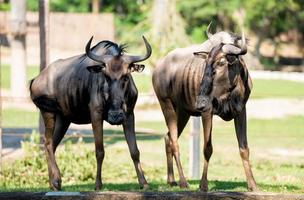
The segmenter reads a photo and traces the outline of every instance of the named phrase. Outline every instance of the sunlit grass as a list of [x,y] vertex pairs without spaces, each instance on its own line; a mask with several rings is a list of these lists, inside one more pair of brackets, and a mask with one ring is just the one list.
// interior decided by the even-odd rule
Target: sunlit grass
[[[294,116],[281,119],[262,120],[258,119],[248,119],[248,138],[254,175],[260,190],[269,192],[298,193],[303,193],[304,168],[303,145],[304,130],[303,128],[304,116]],[[246,180],[240,156],[232,122],[226,122],[214,120],[213,143],[214,152],[210,161],[208,177],[210,181],[209,187],[211,191],[221,190],[232,191],[246,191]],[[96,170],[96,165],[93,140],[90,134],[90,140],[83,138],[82,142],[68,139],[61,145],[57,153],[57,160],[63,176],[63,191],[92,191],[94,187],[94,182]],[[163,137],[167,131],[164,122],[156,121],[152,122],[137,122],[136,129],[152,129],[156,133],[137,133],[137,140],[141,155],[142,164],[147,179],[150,184],[150,191],[181,191],[178,187],[169,188],[166,184],[166,162],[165,149]],[[135,170],[121,129],[113,132],[106,130],[105,139],[105,148],[106,156],[104,160],[103,173],[104,190],[117,191],[139,191]],[[28,157],[17,159],[14,164],[10,162],[4,164],[4,169],[0,186],[0,190],[5,191],[17,190],[40,191],[48,190],[46,163],[44,159],[44,152],[36,150],[30,145],[24,149],[30,149]],[[179,140],[182,163],[186,176],[188,173],[188,152],[189,128],[187,127]],[[188,178],[190,186],[189,190],[196,191],[200,181]],[[178,175],[175,167],[175,175],[178,180]]]
[[[147,93],[152,91],[153,90],[152,87],[151,76],[141,73],[133,72],[132,75],[136,85],[139,92],[140,93]],[[11,80],[10,73],[10,69],[9,65],[2,65],[1,68],[1,87],[4,89],[9,89],[10,87],[10,78]],[[30,66],[28,67],[27,68],[27,80],[28,82],[39,74],[39,68],[36,66]]]
[[[275,80],[253,79],[253,89],[250,98],[304,98],[304,83],[292,81],[282,80]],[[149,75],[142,73],[133,72],[132,75],[136,84],[139,93],[149,93],[153,91],[152,84],[151,75]],[[10,86],[10,67],[7,65],[1,65],[1,87],[7,90]],[[28,81],[38,75],[39,70],[37,66],[29,66],[27,72],[27,79]]]
[[291,81],[283,80],[270,80],[258,79],[254,79],[253,82],[253,87],[251,95],[250,99],[251,98],[304,98],[304,83],[302,82]]
[[[5,89],[9,89],[10,87],[11,73],[10,66],[8,65],[1,65],[1,88]],[[30,66],[28,67],[27,68],[27,75],[26,79],[28,82],[36,76],[38,75],[39,69],[37,66]]]
[[21,128],[25,128],[34,127],[38,126],[38,122],[39,114],[37,110],[37,112],[25,110],[18,109],[12,108],[6,108],[2,110],[2,126],[8,128],[8,127]]

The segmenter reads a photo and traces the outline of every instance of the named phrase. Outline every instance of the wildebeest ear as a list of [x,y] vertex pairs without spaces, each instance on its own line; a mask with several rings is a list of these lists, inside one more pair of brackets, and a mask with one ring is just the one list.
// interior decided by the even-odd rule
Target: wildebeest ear
[[198,52],[194,52],[193,54],[195,54],[193,55],[199,58],[206,59],[207,59],[209,53],[207,52],[202,51]]
[[139,72],[139,73],[143,71],[145,67],[145,65],[141,64],[136,64],[132,63],[130,66],[130,68],[131,72],[135,72],[133,71]]
[[101,72],[101,71],[103,67],[104,66],[98,65],[92,65],[94,66],[89,66],[88,65],[87,70],[94,73],[98,73]]

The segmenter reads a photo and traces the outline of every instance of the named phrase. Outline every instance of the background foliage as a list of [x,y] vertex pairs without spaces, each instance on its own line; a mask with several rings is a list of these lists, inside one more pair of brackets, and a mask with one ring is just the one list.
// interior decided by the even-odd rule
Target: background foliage
[[[150,32],[153,28],[153,20],[157,18],[161,18],[165,20],[165,15],[172,15],[171,18],[175,17],[174,15],[181,15],[183,22],[178,24],[180,30],[185,29],[187,36],[192,43],[199,43],[205,40],[206,36],[203,32],[210,21],[213,21],[213,29],[222,30],[230,30],[234,32],[240,32],[239,27],[243,26],[247,29],[246,31],[257,37],[257,42],[255,46],[255,54],[261,59],[260,49],[262,42],[267,39],[271,40],[275,49],[274,54],[276,55],[281,43],[292,42],[297,44],[300,50],[304,53],[303,48],[304,44],[303,40],[304,26],[304,4],[302,0],[253,0],[249,1],[233,0],[224,1],[218,0],[182,1],[184,0],[164,1],[176,7],[177,13],[173,13],[168,12],[161,16],[156,16],[153,12],[153,7],[157,0],[100,0],[100,12],[110,12],[115,14],[116,38],[122,42],[138,42],[138,38],[144,33]],[[50,0],[50,9],[54,12],[91,12],[92,0]],[[187,38],[166,44],[168,50],[164,50],[165,53],[176,46],[185,46]],[[38,11],[38,0],[27,0],[27,6],[29,11]],[[184,34],[179,31],[173,30],[168,30],[173,41],[176,37]],[[6,0],[0,5],[0,10],[9,10],[9,5],[8,0]],[[280,37],[282,33],[292,36],[286,41]]]
[[[281,33],[293,29],[297,29],[300,33],[304,33],[304,3],[300,0],[287,0],[283,1],[279,0],[254,0],[250,1],[232,0],[227,1],[215,0],[187,1],[177,0],[176,3],[178,10],[186,21],[186,28],[187,32],[194,41],[198,42],[202,40],[202,29],[211,21],[216,21],[218,29],[224,29],[235,30],[238,18],[235,14],[240,11],[245,12],[244,16],[245,26],[252,31],[260,35],[264,38],[273,38],[277,36]],[[128,26],[135,25],[147,19],[152,6],[153,0],[100,0],[101,12],[111,12],[115,13],[118,19],[124,21],[119,25]],[[91,0],[68,0],[64,1],[58,0],[50,0],[50,10],[56,12],[91,12]],[[27,0],[28,10],[34,11],[38,10],[38,0]],[[9,4],[7,3],[1,3],[0,10],[9,10]]]

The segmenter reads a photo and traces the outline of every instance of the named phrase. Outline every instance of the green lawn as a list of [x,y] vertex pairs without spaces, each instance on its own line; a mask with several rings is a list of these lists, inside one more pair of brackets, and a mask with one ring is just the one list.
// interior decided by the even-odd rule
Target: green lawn
[[[304,97],[304,83],[292,81],[280,80],[273,80],[253,79],[253,88],[251,98],[295,98]],[[135,72],[132,74],[139,92],[142,93],[148,93],[153,91],[151,79],[151,76],[141,73],[137,73]],[[7,89],[10,87],[10,67],[7,65],[3,65],[1,68],[1,78],[2,76],[1,84],[2,88]],[[27,76],[27,80],[30,80],[37,75],[39,70],[37,66],[28,67]]]
[[299,82],[283,80],[272,80],[254,79],[253,82],[253,89],[251,94],[251,98],[299,98],[303,98],[304,96],[304,84],[303,82]]
[[[304,193],[304,162],[303,151],[304,141],[303,116],[293,116],[288,118],[270,120],[250,119],[248,123],[249,146],[251,151],[251,157],[253,172],[259,187],[262,191],[286,193]],[[221,190],[232,191],[246,191],[245,177],[238,150],[232,122],[214,121],[213,142],[214,151],[210,163],[208,176],[210,181],[209,187],[211,191]],[[94,145],[91,137],[78,141],[67,139],[60,147],[57,154],[57,160],[63,176],[63,191],[90,191],[94,189],[95,170],[96,164],[95,160]],[[43,152],[33,143],[23,143],[23,148],[27,151],[26,158],[21,158],[13,163],[9,162],[4,163],[4,168],[0,177],[0,191],[24,190],[33,191],[47,190],[47,170]],[[178,187],[169,188],[166,184],[166,159],[163,138],[166,128],[164,122],[156,121],[152,122],[140,122],[136,124],[137,129],[152,129],[156,133],[138,133],[137,137],[143,168],[152,191],[180,191]],[[105,139],[105,147],[106,155],[103,167],[104,190],[119,191],[138,191],[138,187],[136,175],[122,132],[106,130]],[[188,175],[188,126],[179,140],[182,161],[185,174]],[[188,179],[190,184],[189,190],[197,190],[199,181]]]
[[[8,65],[1,65],[1,87],[5,89],[11,88],[10,87],[10,66]],[[39,68],[36,66],[29,66],[27,69],[27,80],[29,81],[37,75],[39,71]]]
[[38,125],[38,121],[39,115],[38,111],[36,112],[26,110],[22,110],[13,108],[8,108],[10,109],[3,109],[2,112],[2,125],[3,127],[7,127],[22,128],[20,127],[26,128],[35,127]]
[[[280,119],[265,120],[257,119],[248,119],[248,136],[253,172],[259,187],[262,191],[288,193],[304,193],[304,116],[293,116]],[[224,122],[220,120],[214,120],[213,137],[214,152],[210,162],[208,177],[210,181],[209,187],[211,191],[221,190],[236,191],[246,191],[245,177],[238,150],[232,122]],[[63,191],[90,191],[94,189],[94,182],[96,163],[92,135],[81,140],[66,138],[57,153],[58,163],[63,176]],[[47,191],[47,169],[44,154],[34,142],[24,142],[23,147],[26,153],[26,158],[19,158],[15,161],[4,161],[3,170],[0,174],[0,191],[18,191],[22,190],[33,191]],[[143,132],[137,133],[137,138],[144,170],[152,191],[180,191],[177,187],[169,188],[166,184],[166,161],[163,135],[167,132],[165,122],[153,121],[151,122],[140,122],[136,124],[137,130],[153,130],[153,134]],[[120,130],[105,130],[105,138],[106,156],[104,161],[103,172],[104,190],[125,191],[139,191],[135,171],[120,127],[115,127]],[[268,97],[275,98],[281,97],[288,98],[304,98],[304,84],[290,81],[272,80],[254,80],[254,87],[251,98],[264,98]],[[2,127],[26,128],[37,127],[38,121],[38,112],[7,108],[2,112]],[[188,126],[179,140],[182,161],[185,174],[188,175]],[[151,92],[151,77],[143,74],[133,73],[139,92]],[[1,67],[2,88],[9,88],[9,66]],[[37,67],[29,67],[28,74],[28,80],[38,73]],[[189,190],[197,190],[199,181],[188,179],[190,186]]]
[[[134,72],[133,74],[132,74],[139,92],[142,92],[146,93],[151,91],[152,89],[153,91],[152,87],[151,76],[141,73]],[[9,89],[10,87],[10,69],[9,65],[2,65],[1,68],[1,87],[4,89]],[[39,70],[37,66],[29,66],[27,72],[27,80],[29,81],[39,74]]]

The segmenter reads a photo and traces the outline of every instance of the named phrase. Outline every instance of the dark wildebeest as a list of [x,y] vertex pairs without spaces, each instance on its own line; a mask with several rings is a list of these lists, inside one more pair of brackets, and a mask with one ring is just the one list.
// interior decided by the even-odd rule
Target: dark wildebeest
[[70,123],[83,124],[92,123],[93,132],[94,134],[97,165],[96,188],[98,190],[102,188],[101,172],[104,156],[103,133],[103,119],[113,125],[118,125],[122,124],[125,136],[136,171],[140,187],[144,188],[148,187],[140,162],[140,154],[136,143],[134,123],[134,107],[136,103],[138,92],[131,75],[131,71],[141,71],[145,65],[134,64],[150,57],[152,50],[147,40],[143,37],[146,48],[146,54],[141,56],[124,55],[124,45],[120,46],[110,41],[102,41],[91,49],[90,48],[92,37],[86,47],[86,54],[56,61],[43,70],[36,78],[32,80],[30,88],[31,97],[36,106],[40,109],[45,125],[45,135],[44,142],[46,153],[48,167],[50,187],[55,190],[61,190],[61,178],[59,170],[55,160],[55,152],[58,145],[64,136],[70,124]]
[[203,192],[208,190],[207,172],[208,168],[208,163],[212,153],[211,130],[212,132],[212,120],[213,114],[219,115],[223,119],[227,121],[234,119],[236,133],[239,145],[239,149],[247,179],[248,189],[253,190],[257,189],[255,181],[253,177],[249,161],[249,151],[247,143],[246,128],[246,110],[245,105],[249,96],[252,87],[252,83],[245,64],[241,56],[247,52],[247,47],[244,35],[240,37],[227,32],[219,32],[213,35],[209,31],[210,24],[207,30],[208,40],[201,44],[174,50],[158,62],[153,75],[153,85],[168,127],[168,132],[165,138],[167,162],[167,182],[171,185],[176,185],[173,170],[173,156],[175,159],[180,179],[180,187],[187,187],[187,182],[184,176],[180,159],[178,139],[188,121],[190,116],[201,116],[203,125],[204,137],[204,168],[200,184],[200,188]]

